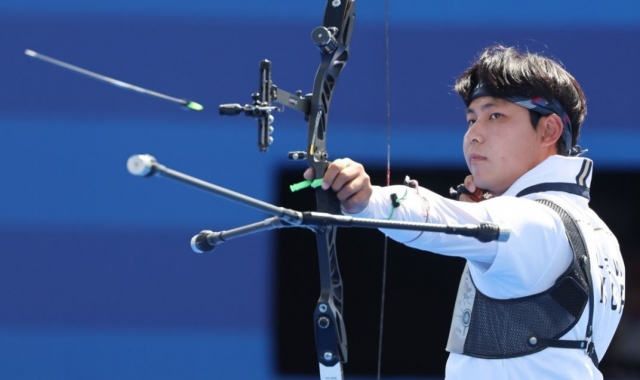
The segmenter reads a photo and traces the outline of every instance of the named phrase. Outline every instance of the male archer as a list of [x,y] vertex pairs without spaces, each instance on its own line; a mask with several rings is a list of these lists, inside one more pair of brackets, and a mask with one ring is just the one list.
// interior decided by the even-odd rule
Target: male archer
[[[339,159],[331,163],[324,174],[322,188],[335,190],[344,214],[360,217],[446,224],[474,224],[489,222],[510,228],[509,241],[483,243],[471,238],[427,232],[383,230],[388,236],[411,247],[450,256],[463,257],[468,261],[462,276],[454,311],[447,348],[450,353],[446,368],[446,379],[457,379],[603,379],[598,366],[609,346],[622,314],[625,292],[625,268],[616,237],[588,205],[593,162],[582,156],[577,142],[586,112],[585,95],[576,79],[555,61],[535,53],[522,53],[513,48],[497,46],[488,48],[456,81],[455,89],[466,105],[467,130],[463,139],[463,153],[470,171],[459,200],[448,199],[421,187],[397,186],[373,187],[363,166],[349,158]],[[313,178],[313,172],[309,168],[304,177]],[[392,201],[393,194],[402,202]]]

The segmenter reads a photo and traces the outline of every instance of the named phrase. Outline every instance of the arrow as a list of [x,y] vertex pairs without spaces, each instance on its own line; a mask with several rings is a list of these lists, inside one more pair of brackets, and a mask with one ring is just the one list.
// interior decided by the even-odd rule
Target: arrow
[[150,90],[146,89],[105,76],[79,67],[41,54],[29,49],[25,49],[25,54],[31,57],[74,71],[111,84],[123,88],[177,103],[192,110],[199,111],[203,110],[203,106],[198,103],[189,100],[176,98]]

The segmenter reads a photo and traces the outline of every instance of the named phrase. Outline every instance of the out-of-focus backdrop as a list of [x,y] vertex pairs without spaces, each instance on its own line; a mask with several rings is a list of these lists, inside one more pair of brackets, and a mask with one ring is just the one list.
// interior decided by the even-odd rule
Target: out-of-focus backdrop
[[[288,162],[286,152],[305,149],[306,127],[300,114],[289,110],[276,116],[274,142],[268,154],[258,153],[256,123],[242,116],[227,119],[216,113],[220,103],[248,103],[258,84],[258,61],[267,58],[273,62],[273,81],[284,90],[310,92],[319,60],[309,32],[321,24],[325,0],[262,1],[146,0],[16,0],[0,3],[0,379],[243,379],[316,378],[315,370],[288,364],[286,355],[305,355],[314,366],[314,344],[286,343],[287,313],[297,304],[282,304],[283,283],[297,275],[316,281],[317,273],[281,269],[279,233],[267,232],[226,243],[210,255],[196,255],[189,249],[189,238],[202,229],[222,230],[263,219],[266,215],[165,179],[140,179],[127,173],[125,162],[131,154],[150,153],[167,166],[269,202],[281,203],[284,173],[303,172],[305,164]],[[328,144],[332,157],[348,156],[376,169],[385,166],[387,145],[386,64],[390,64],[391,164],[408,170],[465,175],[460,142],[465,128],[463,104],[452,91],[453,82],[482,48],[499,42],[557,57],[581,83],[588,97],[589,112],[580,143],[595,162],[594,195],[620,237],[627,263],[628,287],[624,324],[603,365],[610,378],[633,378],[638,375],[640,322],[638,285],[633,276],[638,267],[638,242],[633,224],[640,210],[634,192],[640,182],[639,124],[637,110],[640,58],[640,3],[634,0],[606,1],[586,0],[521,2],[507,1],[389,1],[389,33],[386,37],[384,0],[359,1],[350,57],[333,97]],[[24,55],[27,48],[108,76],[173,96],[192,99],[204,105],[203,112],[186,111],[177,105],[114,87]],[[348,292],[350,281],[345,276],[347,318],[350,299],[379,298],[379,288]],[[375,371],[375,354],[367,365],[345,366],[346,375],[362,379]],[[441,370],[389,371],[390,376],[443,378]],[[312,311],[317,291],[301,312],[308,320],[307,342],[313,342]],[[411,357],[418,347],[408,346],[408,355],[394,362],[428,362],[430,357]],[[444,353],[444,344],[423,336],[420,340]],[[388,282],[408,282],[402,272],[391,272]],[[315,262],[314,245],[302,250],[307,262]],[[441,259],[418,252],[425,267]],[[358,243],[365,250],[382,248],[368,240]],[[361,254],[355,262],[367,268],[369,257]],[[397,304],[426,303],[421,298],[410,298]],[[384,53],[387,36],[391,54]]]

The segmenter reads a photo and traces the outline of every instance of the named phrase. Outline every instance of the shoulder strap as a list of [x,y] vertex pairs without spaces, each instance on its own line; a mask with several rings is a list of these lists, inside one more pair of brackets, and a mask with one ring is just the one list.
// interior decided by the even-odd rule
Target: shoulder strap
[[578,256],[581,266],[585,273],[589,289],[589,314],[585,340],[557,340],[541,339],[540,343],[544,343],[550,347],[567,348],[575,348],[586,349],[586,352],[597,368],[599,362],[592,339],[593,331],[594,297],[593,284],[590,267],[590,261],[584,239],[575,219],[562,208],[550,200],[542,199],[535,200],[549,207],[559,214],[565,227],[567,237],[575,256]]

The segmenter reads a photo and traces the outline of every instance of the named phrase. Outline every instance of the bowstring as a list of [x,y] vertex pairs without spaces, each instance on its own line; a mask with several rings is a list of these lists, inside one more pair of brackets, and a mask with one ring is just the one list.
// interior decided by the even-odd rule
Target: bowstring
[[[391,123],[390,90],[390,49],[389,26],[389,0],[385,0],[385,48],[386,96],[386,112],[387,142],[387,158],[386,185],[390,187],[391,179]],[[388,248],[388,238],[385,234],[384,243],[382,282],[380,319],[378,349],[378,357],[377,380],[381,380],[381,366],[382,352],[383,332],[384,320],[385,300],[386,280]]]

